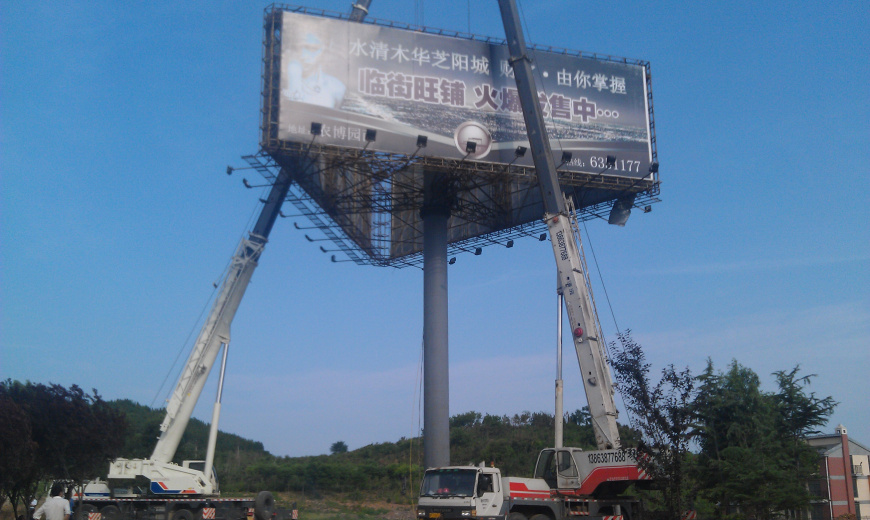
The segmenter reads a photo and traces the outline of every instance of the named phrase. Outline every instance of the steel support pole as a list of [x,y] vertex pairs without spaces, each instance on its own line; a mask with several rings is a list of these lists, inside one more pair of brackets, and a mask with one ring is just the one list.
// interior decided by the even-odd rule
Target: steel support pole
[[424,464],[426,468],[450,465],[449,412],[448,331],[447,232],[450,207],[442,179],[426,174],[424,204],[421,216],[423,220],[424,314],[423,346],[424,352]]

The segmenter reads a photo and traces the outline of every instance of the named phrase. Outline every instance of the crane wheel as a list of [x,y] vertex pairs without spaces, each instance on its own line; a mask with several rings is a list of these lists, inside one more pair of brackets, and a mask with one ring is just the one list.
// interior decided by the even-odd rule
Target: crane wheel
[[122,515],[120,509],[115,505],[106,505],[100,510],[101,518],[104,520],[121,520]]
[[172,520],[193,520],[193,513],[188,509],[176,509],[172,514]]
[[76,512],[81,511],[86,519],[89,513],[94,513],[98,512],[98,508],[94,505],[85,503],[86,504],[81,504],[76,507]]
[[552,520],[547,515],[543,514],[535,514],[528,520]]
[[519,512],[511,512],[508,516],[508,520],[527,520],[525,515]]
[[271,493],[267,491],[262,491],[258,493],[255,502],[255,518],[258,520],[271,520],[275,506],[275,502]]

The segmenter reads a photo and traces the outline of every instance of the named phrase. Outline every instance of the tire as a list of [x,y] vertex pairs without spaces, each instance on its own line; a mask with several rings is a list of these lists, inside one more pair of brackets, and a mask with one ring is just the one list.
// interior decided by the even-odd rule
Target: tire
[[551,518],[544,514],[535,514],[528,520],[551,520]]
[[510,512],[508,516],[507,520],[527,520],[525,515],[519,512]]
[[262,491],[258,493],[255,502],[255,518],[258,520],[271,520],[275,507],[275,502],[271,493],[267,491]]
[[102,520],[121,520],[122,516],[121,511],[116,505],[108,505],[103,507],[100,511]]
[[193,513],[188,509],[177,509],[172,514],[172,520],[193,520]]
[[92,504],[86,504],[81,504],[76,507],[76,513],[81,512],[84,516],[84,518],[87,518],[86,514],[98,512],[98,508]]

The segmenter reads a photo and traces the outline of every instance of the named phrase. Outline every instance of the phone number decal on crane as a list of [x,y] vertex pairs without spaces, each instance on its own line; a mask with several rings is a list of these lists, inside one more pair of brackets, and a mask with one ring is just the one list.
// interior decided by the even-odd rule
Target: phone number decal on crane
[[636,449],[628,449],[626,450],[622,450],[606,452],[590,453],[588,455],[588,460],[590,464],[600,464],[631,461],[636,462]]

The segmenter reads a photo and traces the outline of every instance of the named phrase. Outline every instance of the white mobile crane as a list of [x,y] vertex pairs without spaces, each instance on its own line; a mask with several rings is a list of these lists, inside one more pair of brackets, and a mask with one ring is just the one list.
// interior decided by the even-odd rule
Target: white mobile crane
[[[86,513],[101,512],[104,520],[147,518],[151,520],[195,520],[206,519],[241,520],[255,513],[258,520],[270,520],[272,516],[290,517],[286,512],[274,510],[274,500],[269,492],[261,491],[256,500],[220,499],[218,480],[213,466],[231,323],[258,262],[292,181],[290,173],[283,167],[276,177],[256,223],[247,238],[242,239],[232,259],[212,308],[198,336],[166,408],[166,414],[160,428],[161,433],[150,459],[117,459],[111,462],[107,482],[93,481],[86,485],[81,497],[81,506]],[[205,461],[183,461],[180,465],[171,462],[211,370],[222,349],[223,353],[216,401],[214,406]]]
[[544,220],[548,228],[557,266],[560,290],[564,298],[598,448],[594,451],[559,446],[543,450],[539,455],[533,478],[504,477],[497,468],[483,466],[454,466],[428,469],[424,475],[417,511],[418,518],[434,519],[495,518],[511,520],[564,520],[578,516],[607,519],[636,520],[642,513],[637,499],[618,496],[632,483],[649,480],[637,463],[635,450],[622,448],[616,422],[617,414],[613,397],[613,387],[584,270],[585,266],[578,245],[579,233],[575,234],[576,220],[561,191],[532,72],[514,0],[499,0],[509,50],[545,210]]

